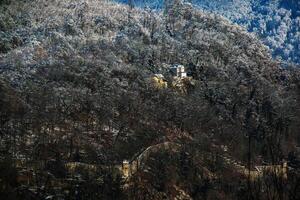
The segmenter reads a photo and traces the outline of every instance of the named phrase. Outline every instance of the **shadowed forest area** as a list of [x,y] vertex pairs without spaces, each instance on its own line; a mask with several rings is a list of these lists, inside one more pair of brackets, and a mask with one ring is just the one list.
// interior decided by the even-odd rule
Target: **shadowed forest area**
[[255,35],[221,16],[200,10],[180,0],[165,1],[161,11],[139,8],[106,0],[23,0],[0,1],[0,199],[17,200],[65,199],[70,200],[88,199],[121,200],[213,200],[217,199],[258,200],[298,200],[300,196],[300,69],[293,64],[282,63],[273,59],[269,50]]

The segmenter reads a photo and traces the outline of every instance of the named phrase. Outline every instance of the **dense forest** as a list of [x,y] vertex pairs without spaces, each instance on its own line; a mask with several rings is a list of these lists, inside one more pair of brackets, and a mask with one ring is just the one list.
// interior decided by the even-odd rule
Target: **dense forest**
[[227,199],[298,200],[300,196],[300,69],[295,64],[273,59],[272,52],[255,34],[217,14],[203,10],[179,0],[164,1],[159,11],[105,0],[3,0],[0,7],[0,199],[23,200],[59,199],[73,200],[84,199],[125,200],[204,200]]
[[[263,43],[269,47],[274,58],[289,62],[300,63],[299,45],[300,43],[300,1],[296,0],[185,0],[185,2],[191,3],[195,6],[206,11],[219,14],[229,19],[233,22],[245,27],[249,31],[254,33],[261,39]],[[143,8],[145,7],[158,10],[163,8],[164,4],[164,0],[114,0],[119,2],[132,4],[134,6]]]

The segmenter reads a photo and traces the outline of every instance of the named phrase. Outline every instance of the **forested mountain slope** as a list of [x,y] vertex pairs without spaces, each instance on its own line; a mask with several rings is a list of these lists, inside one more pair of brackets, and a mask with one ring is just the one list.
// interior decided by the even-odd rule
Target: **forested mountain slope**
[[[297,188],[299,177],[296,152],[300,142],[299,133],[299,69],[292,67],[282,68],[279,62],[273,60],[268,50],[255,35],[249,33],[243,28],[220,16],[199,10],[178,0],[170,2],[163,12],[138,9],[104,0],[52,0],[30,1],[15,1],[0,8],[1,43],[0,64],[0,90],[7,87],[11,92],[2,93],[6,96],[0,102],[1,113],[9,107],[11,102],[4,99],[13,94],[20,106],[14,106],[13,115],[1,115],[0,137],[1,141],[0,184],[0,197],[6,197],[24,199],[29,196],[35,199],[56,198],[77,199],[243,199],[260,197],[265,200],[272,197],[290,199],[299,195]],[[267,176],[261,176],[260,184],[248,182],[244,173],[236,169],[237,165],[248,166],[251,170],[257,165],[281,165],[288,159],[291,167],[285,183],[279,186]],[[123,160],[133,160],[148,149],[148,153],[143,158],[142,168],[126,180],[122,178],[122,171],[118,170]],[[172,85],[172,76],[168,69],[175,64],[185,65],[190,77],[183,81],[184,90]],[[152,84],[151,76],[164,73],[168,87],[159,89]],[[271,193],[261,192],[267,184]],[[283,181],[281,176],[274,176],[279,180]],[[9,171],[10,179],[4,171]]]
[[[189,2],[202,9],[207,11],[219,14],[242,26],[246,27],[248,31],[253,32],[269,47],[272,52],[273,56],[289,62],[300,63],[300,56],[299,52],[300,36],[299,34],[300,30],[300,1],[294,0],[187,0],[184,2]],[[143,7],[148,7],[156,9],[161,9],[164,5],[164,0],[149,1],[147,0],[117,0],[120,2],[127,3],[131,3],[136,6]]]

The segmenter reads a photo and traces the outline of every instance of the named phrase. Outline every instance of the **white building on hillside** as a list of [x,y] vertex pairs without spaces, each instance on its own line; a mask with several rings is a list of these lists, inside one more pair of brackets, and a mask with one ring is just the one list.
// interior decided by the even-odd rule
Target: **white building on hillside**
[[185,67],[183,65],[175,64],[177,65],[173,65],[170,69],[171,74],[176,77],[183,78],[187,77],[187,72],[186,74]]

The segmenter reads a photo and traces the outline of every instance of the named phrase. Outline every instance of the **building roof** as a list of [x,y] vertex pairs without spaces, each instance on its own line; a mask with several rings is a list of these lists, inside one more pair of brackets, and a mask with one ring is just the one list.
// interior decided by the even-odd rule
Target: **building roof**
[[158,78],[162,78],[163,80],[164,76],[161,74],[154,74],[154,76]]

